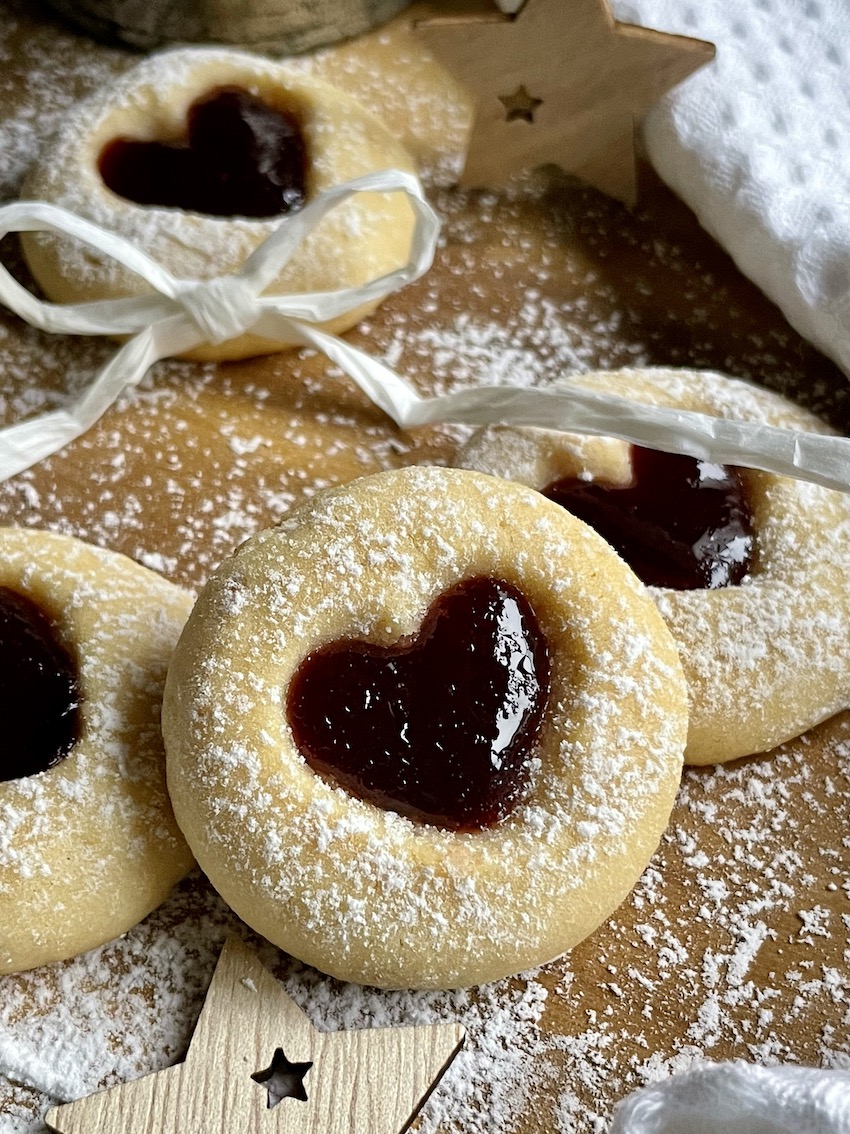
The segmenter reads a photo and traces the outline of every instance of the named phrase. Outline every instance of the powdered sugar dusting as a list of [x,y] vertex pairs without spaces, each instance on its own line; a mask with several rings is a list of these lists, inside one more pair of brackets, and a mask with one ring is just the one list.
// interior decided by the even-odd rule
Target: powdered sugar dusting
[[[633,1087],[711,1057],[850,1066],[847,1036],[850,920],[847,831],[850,724],[842,718],[780,752],[730,767],[689,772],[662,847],[631,897],[609,922],[565,959],[523,977],[463,993],[383,993],[331,981],[263,945],[262,955],[319,1027],[458,1020],[468,1029],[468,1044],[431,1099],[416,1129],[467,1134],[583,1133],[604,1131],[613,1101]],[[446,161],[431,150],[436,172],[430,195],[445,221],[437,263],[425,280],[388,301],[352,341],[395,362],[424,392],[502,378],[534,383],[571,371],[649,364],[709,367],[783,389],[846,429],[848,389],[843,378],[794,333],[705,237],[669,193],[651,186],[634,215],[555,173],[523,178],[503,194],[444,190]],[[453,460],[457,430],[398,433],[322,360],[306,352],[217,369],[170,362],[157,366],[138,393],[121,401],[85,439],[0,488],[2,520],[76,534],[143,560],[181,581],[198,585],[242,539],[278,520],[316,489],[385,467]],[[0,1125],[1,1134],[40,1134],[49,1093],[64,1099],[165,1066],[183,1053],[225,932],[246,932],[197,875],[154,915],[119,941],[66,964],[0,980]],[[136,56],[71,35],[18,0],[0,3],[3,106],[0,187],[10,197],[65,106],[135,62]],[[41,335],[0,313],[0,392],[7,421],[60,402],[109,356],[112,344]],[[406,105],[411,46],[383,32],[381,67],[370,74],[370,105],[380,109],[381,89],[392,87],[392,121],[419,138],[432,106],[423,91]],[[338,71],[358,82],[367,64]]]
[[[63,33],[57,28],[35,29],[34,35],[23,11],[15,13],[4,5],[0,50],[4,113],[0,125],[0,149],[4,155],[0,167],[0,198],[16,196],[23,177],[45,137],[66,115],[70,100],[80,97],[108,80],[127,66],[130,58],[126,53],[96,45],[81,38]],[[19,50],[25,36],[26,51]]]
[[[690,688],[690,730],[686,760],[703,763],[762,751],[801,732],[846,706],[850,659],[846,628],[850,610],[850,499],[844,494],[767,474],[743,472],[743,484],[752,518],[755,553],[753,570],[739,587],[720,590],[652,590],[659,608],[677,641]],[[555,432],[502,425],[477,430],[458,455],[459,465],[516,480],[541,490],[564,477],[582,477],[612,484],[628,484],[632,477],[627,444],[610,439],[599,441]],[[759,387],[710,373],[657,368],[594,373],[574,379],[580,385],[658,405],[821,433],[825,424],[789,401]]]
[[[279,218],[222,217],[160,206],[142,207],[105,187],[98,162],[105,146],[119,137],[171,139],[184,135],[189,107],[216,86],[240,86],[260,98],[280,101],[296,115],[308,160],[306,184],[308,199],[365,174],[394,169],[411,170],[411,158],[378,120],[337,89],[262,56],[212,48],[188,48],[154,53],[80,103],[58,126],[41,161],[37,159],[23,180],[24,196],[49,201],[128,239],[179,279],[206,280],[236,272],[251,253],[277,229]],[[352,196],[322,218],[291,253],[267,291],[309,293],[356,287],[401,267],[406,261],[413,224],[412,210],[399,193],[375,193]],[[119,264],[79,241],[37,231],[20,237],[33,271],[49,298],[70,302],[150,292],[149,285]]]
[[56,627],[57,638],[75,659],[80,705],[79,734],[71,754],[43,774],[0,782],[0,966],[6,971],[54,959],[105,940],[151,910],[188,868],[192,860],[175,826],[166,794],[159,712],[168,661],[191,604],[191,595],[119,557],[48,533],[2,530],[2,584],[32,599]]
[[[850,1008],[846,932],[816,896],[850,884],[841,834],[817,796],[824,777],[832,782],[831,808],[846,808],[850,791],[850,719],[842,718],[817,739],[819,755],[814,765],[805,742],[738,766],[688,772],[664,844],[629,899],[605,927],[571,954],[546,968],[476,990],[447,993],[384,992],[334,982],[262,945],[260,954],[316,1025],[322,1029],[458,1021],[468,1030],[467,1045],[427,1105],[417,1128],[428,1133],[451,1130],[472,1134],[540,1129],[602,1134],[612,1101],[638,1086],[709,1059],[730,1057],[850,1067],[850,1049],[841,1022]],[[221,943],[228,932],[246,932],[197,875],[191,877],[159,911],[121,940],[74,962],[0,981],[0,1062],[17,1084],[4,1132],[43,1134],[37,1116],[47,1094],[66,1099],[167,1065],[184,1051]]]

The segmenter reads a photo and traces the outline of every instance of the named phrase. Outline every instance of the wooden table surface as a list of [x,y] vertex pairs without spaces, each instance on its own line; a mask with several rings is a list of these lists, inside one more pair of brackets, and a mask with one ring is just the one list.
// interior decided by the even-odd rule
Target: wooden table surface
[[[850,715],[843,715],[776,752],[720,768],[688,771],[663,845],[632,895],[608,923],[564,959],[469,997],[368,994],[342,988],[266,949],[264,955],[321,1026],[382,1019],[462,1019],[469,1031],[468,1051],[417,1120],[424,1131],[601,1131],[614,1102],[639,1084],[704,1058],[847,1065],[850,960],[847,950]],[[437,392],[495,380],[528,384],[575,370],[656,364],[716,368],[781,390],[848,429],[847,380],[803,340],[699,227],[690,212],[645,168],[640,205],[633,212],[551,169],[518,179],[506,192],[458,192],[450,183],[469,123],[469,105],[447,75],[428,59],[401,19],[388,28],[302,63],[362,95],[407,141],[420,161],[430,198],[444,220],[436,264],[423,280],[394,296],[350,339],[411,378],[421,390]],[[62,530],[125,553],[195,588],[235,546],[317,489],[381,468],[451,460],[461,432],[448,426],[401,434],[320,356],[294,352],[227,366],[163,363],[79,442],[0,487],[0,522]],[[34,1131],[48,1098],[62,1095],[62,1084],[39,1081],[11,1057],[34,1027],[49,1050],[86,1050],[86,1012],[68,989],[82,972],[96,998],[99,1031],[114,1013],[111,1039],[88,1073],[95,1085],[165,1065],[185,1046],[219,942],[235,922],[196,875],[147,926],[87,960],[0,981],[0,1134]],[[0,5],[0,179],[7,198],[67,104],[134,62],[131,52],[85,40],[39,6],[17,0]],[[0,403],[6,421],[62,402],[110,355],[113,344],[47,336],[0,312]],[[129,971],[146,990],[131,1024],[147,1029],[128,1055],[128,1017],[118,1002]],[[163,972],[175,973],[167,1036],[163,1029]],[[14,241],[5,241],[5,261],[22,271]]]

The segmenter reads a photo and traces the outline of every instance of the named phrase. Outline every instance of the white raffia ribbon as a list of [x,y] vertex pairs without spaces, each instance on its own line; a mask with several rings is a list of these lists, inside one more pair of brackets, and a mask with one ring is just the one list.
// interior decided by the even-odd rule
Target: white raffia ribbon
[[[0,480],[5,480],[50,455],[87,431],[124,391],[138,384],[154,363],[208,343],[219,343],[247,332],[272,340],[298,341],[315,345],[311,323],[330,320],[362,304],[379,300],[424,274],[432,264],[440,221],[425,200],[418,178],[400,170],[372,173],[327,191],[296,213],[283,219],[273,233],[248,257],[238,273],[205,281],[177,279],[132,243],[68,211],[44,202],[19,202],[0,208],[0,238],[12,232],[46,232],[73,237],[127,268],[149,284],[154,294],[76,304],[55,304],[42,301],[21,286],[0,263],[0,301],[33,326],[48,332],[87,335],[133,335],[98,374],[80,398],[64,408],[0,429]],[[408,261],[404,266],[362,285],[333,291],[283,295],[263,295],[303,240],[331,209],[358,192],[400,192],[406,195],[414,211],[415,225]],[[353,356],[356,360],[343,368],[358,367],[366,356],[327,334],[320,338],[338,345],[341,357]]]
[[[401,428],[448,422],[477,425],[505,423],[616,437],[637,444],[721,463],[756,468],[850,491],[850,438],[818,435],[647,405],[565,384],[543,389],[487,385],[435,397],[422,398],[411,384],[375,358],[315,326],[369,301],[377,301],[425,273],[433,260],[440,225],[414,176],[398,171],[371,174],[326,192],[299,212],[283,219],[272,235],[252,253],[238,273],[202,282],[178,279],[124,239],[53,205],[22,202],[0,208],[0,237],[10,232],[46,231],[75,237],[139,275],[154,289],[152,295],[72,305],[43,303],[16,282],[0,263],[0,300],[31,324],[45,331],[93,335],[132,335],[73,405],[0,430],[0,480],[7,479],[55,452],[88,430],[123,391],[136,385],[155,361],[244,333],[312,346],[333,361]],[[409,260],[403,267],[361,286],[329,292],[276,296],[262,295],[310,230],[338,203],[361,191],[405,192],[413,208],[416,221]]]

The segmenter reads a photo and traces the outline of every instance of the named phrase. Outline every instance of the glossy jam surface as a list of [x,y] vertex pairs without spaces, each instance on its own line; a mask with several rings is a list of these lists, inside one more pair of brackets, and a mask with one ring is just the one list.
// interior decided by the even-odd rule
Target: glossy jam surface
[[391,648],[347,639],[330,644],[308,656],[291,679],[286,713],[297,745],[314,770],[364,800],[422,822],[454,830],[476,830],[504,819],[522,796],[547,696],[549,664],[546,642],[530,604],[519,591],[504,582],[481,576],[464,582],[441,595],[428,611],[419,634]]
[[601,482],[569,478],[553,482],[543,493],[592,527],[611,544],[645,584],[682,590],[718,588],[738,584],[749,570],[754,547],[752,523],[740,476],[734,468],[634,446],[632,450],[633,483],[622,487]]
[[239,87],[220,87],[193,102],[187,114],[187,140],[175,144],[118,137],[105,146],[99,158],[99,171],[106,186],[118,195],[139,204],[178,208],[216,216],[271,217],[295,211],[305,203],[308,158],[304,138],[294,115],[273,108]]
[[5,724],[5,738],[0,765],[0,782],[38,774],[53,766],[69,754],[79,736],[79,697],[76,666],[64,648],[57,640],[49,620],[42,610],[29,599],[6,587],[0,587],[0,706]]

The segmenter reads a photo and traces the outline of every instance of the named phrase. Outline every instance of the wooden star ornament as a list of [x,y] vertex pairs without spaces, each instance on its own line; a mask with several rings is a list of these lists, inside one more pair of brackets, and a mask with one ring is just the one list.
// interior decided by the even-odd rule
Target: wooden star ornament
[[233,939],[223,948],[185,1063],[48,1111],[46,1124],[58,1134],[221,1134],[401,1134],[407,1128],[463,1044],[463,1029],[456,1025],[375,1028],[319,1033],[252,952]]
[[416,29],[433,53],[475,97],[475,116],[461,183],[468,186],[502,185],[513,172],[553,163],[618,199],[633,205],[637,194],[634,130],[636,119],[667,91],[715,56],[713,44],[614,21],[606,0],[527,0],[515,16],[491,11],[435,18],[417,22]]

